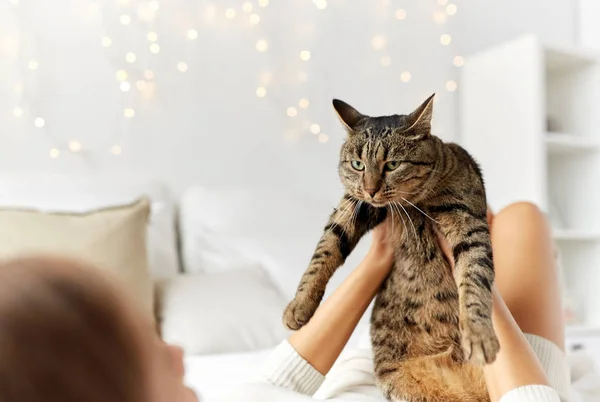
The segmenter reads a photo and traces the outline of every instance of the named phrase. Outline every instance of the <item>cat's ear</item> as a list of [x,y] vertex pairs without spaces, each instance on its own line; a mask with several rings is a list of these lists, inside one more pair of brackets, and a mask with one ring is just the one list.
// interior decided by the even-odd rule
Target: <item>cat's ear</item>
[[407,116],[407,121],[408,127],[405,131],[414,133],[417,136],[428,136],[431,132],[431,122],[433,114],[433,108],[435,93],[434,93],[421,104],[417,109]]
[[346,126],[351,132],[356,126],[365,116],[363,115],[354,108],[348,104],[338,99],[334,99],[332,103],[340,119]]

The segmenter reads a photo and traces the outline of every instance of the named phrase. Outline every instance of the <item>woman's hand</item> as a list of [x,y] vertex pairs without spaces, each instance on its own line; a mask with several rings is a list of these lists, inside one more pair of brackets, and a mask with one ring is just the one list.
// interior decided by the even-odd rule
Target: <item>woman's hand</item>
[[389,273],[393,265],[394,257],[394,247],[393,242],[390,236],[390,222],[388,218],[386,220],[376,227],[373,230],[371,247],[364,260],[368,262],[367,267],[378,267]]

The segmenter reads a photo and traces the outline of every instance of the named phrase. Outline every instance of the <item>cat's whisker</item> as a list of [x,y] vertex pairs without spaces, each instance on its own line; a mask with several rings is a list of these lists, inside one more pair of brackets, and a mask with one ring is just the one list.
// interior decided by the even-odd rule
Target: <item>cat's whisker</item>
[[352,217],[351,215],[351,220],[352,226],[354,229],[359,212],[363,202],[361,199],[355,206],[355,207]]
[[[341,212],[340,213],[340,218],[344,218],[349,210],[349,209],[355,202],[357,202],[352,199],[348,200],[347,200],[341,204],[339,208],[336,209],[336,211],[343,211]],[[331,227],[328,231],[324,233],[323,237],[327,236],[333,231],[333,227]],[[343,230],[343,225],[342,228]]]
[[393,234],[394,232],[394,219],[393,208],[390,208],[391,218],[391,222],[392,228],[391,230]]
[[407,228],[406,221],[405,221],[403,216],[401,212],[397,207],[395,204],[395,202],[391,202],[390,205],[392,208],[392,210],[395,206],[397,212],[401,219],[403,223],[404,229],[406,230]]
[[411,202],[406,199],[403,197],[401,197],[404,201],[408,203],[415,208],[425,216],[427,217],[434,222],[439,224],[439,222],[437,221]]
[[399,205],[405,213],[408,219],[411,224],[415,236],[415,240],[418,248],[419,246],[420,248],[420,244],[418,236],[414,224],[411,219],[410,216],[404,207],[401,203],[397,203],[398,207]]

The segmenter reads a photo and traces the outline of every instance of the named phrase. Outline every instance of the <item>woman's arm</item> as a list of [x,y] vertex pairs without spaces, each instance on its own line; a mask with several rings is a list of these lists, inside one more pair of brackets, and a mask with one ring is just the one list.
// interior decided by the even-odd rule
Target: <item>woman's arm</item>
[[373,242],[371,248],[364,259],[335,292],[319,307],[314,315],[306,325],[290,336],[289,343],[305,360],[323,375],[328,373],[349,339],[356,326],[377,292],[381,284],[390,272],[393,260],[393,247],[388,243],[387,221],[373,230]]
[[[493,296],[492,319],[494,328],[500,344],[500,350],[494,362],[484,367],[484,377],[490,396],[491,402],[504,401],[503,397],[519,388],[529,386],[544,386],[546,387],[530,391],[539,394],[540,398],[529,398],[528,400],[550,401],[558,399],[558,394],[546,388],[549,383],[540,362],[513,317],[495,286],[492,287]],[[449,245],[444,237],[439,235],[440,245],[453,270],[454,262],[453,254]],[[488,220],[491,226],[493,216],[488,211]],[[516,401],[523,400],[518,394],[512,400]],[[528,390],[523,389],[527,394]]]
[[540,362],[509,311],[498,291],[493,287],[493,302],[492,319],[495,331],[500,344],[500,350],[494,362],[484,367],[484,376],[492,402],[500,401],[503,396],[515,389],[530,385],[550,385]]

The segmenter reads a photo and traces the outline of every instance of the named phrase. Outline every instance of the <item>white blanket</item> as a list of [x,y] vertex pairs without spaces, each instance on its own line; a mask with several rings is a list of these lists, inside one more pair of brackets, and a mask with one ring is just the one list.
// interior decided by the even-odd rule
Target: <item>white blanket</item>
[[[196,391],[202,402],[213,402],[220,401],[221,397],[244,384],[254,380],[271,350],[258,351],[245,353],[186,357],[186,383]],[[359,350],[353,350],[344,353],[340,358],[315,396],[320,399],[329,398],[339,398],[350,401],[355,394],[373,393],[372,364],[368,355]],[[571,402],[600,402],[600,372],[589,355],[582,351],[573,353],[568,357],[572,375],[573,391]],[[338,389],[345,389],[344,394],[335,394]],[[349,390],[345,385],[349,383],[354,385]]]

